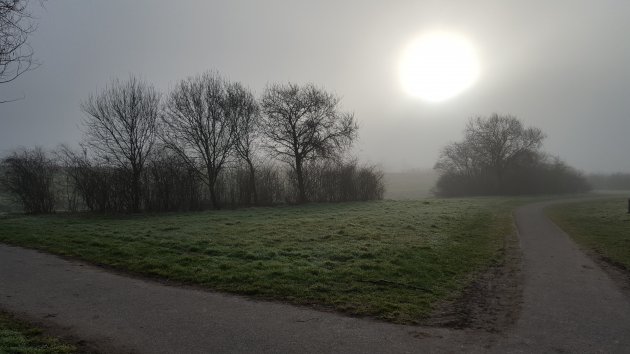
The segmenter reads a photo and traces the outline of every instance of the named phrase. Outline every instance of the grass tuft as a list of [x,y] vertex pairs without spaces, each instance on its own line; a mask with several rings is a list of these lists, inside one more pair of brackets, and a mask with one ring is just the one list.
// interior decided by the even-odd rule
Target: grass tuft
[[14,318],[14,317],[4,312],[0,312],[0,353],[46,354],[77,353],[77,347],[64,343],[58,339],[44,335],[42,331]]

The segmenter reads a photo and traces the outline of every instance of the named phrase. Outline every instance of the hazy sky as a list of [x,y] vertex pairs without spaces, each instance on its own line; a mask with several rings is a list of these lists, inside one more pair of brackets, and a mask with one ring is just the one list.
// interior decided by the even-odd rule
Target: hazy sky
[[[137,74],[166,92],[177,80],[208,70],[216,70],[233,80],[241,81],[260,94],[268,82],[313,82],[342,96],[344,109],[354,112],[360,124],[360,138],[355,151],[364,160],[379,164],[390,170],[432,166],[444,144],[461,139],[463,126],[469,117],[494,113],[512,113],[528,124],[536,126],[548,133],[545,149],[583,171],[630,171],[630,1],[417,1],[205,1],[53,0],[45,2],[45,10],[33,5],[40,26],[30,41],[42,66],[9,85],[0,86],[0,100],[26,95],[26,100],[0,105],[0,152],[20,145],[54,147],[59,143],[77,143],[81,137],[80,125],[83,115],[78,106],[89,93],[105,86],[112,78]],[[397,72],[403,50],[414,39],[432,29],[452,31],[467,37],[476,47],[482,65],[478,83],[461,94],[442,103],[428,103],[405,94]]]

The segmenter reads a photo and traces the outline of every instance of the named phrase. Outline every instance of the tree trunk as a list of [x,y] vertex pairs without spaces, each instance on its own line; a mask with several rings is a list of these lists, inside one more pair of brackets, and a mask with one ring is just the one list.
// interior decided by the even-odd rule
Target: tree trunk
[[212,204],[215,209],[219,210],[221,209],[221,205],[220,205],[215,189],[214,184],[213,182],[213,186],[210,187],[210,195]]
[[140,211],[140,172],[137,168],[133,168],[132,175],[132,201],[131,210],[134,214]]
[[208,177],[208,185],[210,193],[210,196],[212,204],[214,209],[220,210],[221,206],[216,191],[215,187],[216,183],[216,177],[213,172],[210,168],[207,169]]
[[253,163],[248,158],[247,162],[249,166],[250,176],[250,182],[252,190],[253,201],[254,205],[258,205],[258,198],[256,184],[255,173],[255,169]]
[[296,172],[298,184],[299,195],[298,199],[298,203],[306,203],[307,201],[306,190],[303,175],[302,160],[298,158],[296,158]]

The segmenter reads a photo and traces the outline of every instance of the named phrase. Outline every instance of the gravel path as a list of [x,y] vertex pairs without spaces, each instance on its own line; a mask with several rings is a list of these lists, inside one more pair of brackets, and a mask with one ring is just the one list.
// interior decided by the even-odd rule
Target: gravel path
[[537,203],[516,210],[516,218],[524,261],[524,290],[521,316],[515,325],[500,335],[478,332],[396,325],[356,318],[278,303],[259,301],[184,287],[176,287],[111,273],[99,268],[22,248],[0,245],[0,307],[86,341],[88,345],[105,352],[184,353],[230,352],[309,353],[341,352],[345,353],[386,352],[414,353],[441,352],[550,352],[554,353],[575,352],[630,352],[630,301],[598,266],[583,254],[568,237],[544,216],[542,210],[549,203]]

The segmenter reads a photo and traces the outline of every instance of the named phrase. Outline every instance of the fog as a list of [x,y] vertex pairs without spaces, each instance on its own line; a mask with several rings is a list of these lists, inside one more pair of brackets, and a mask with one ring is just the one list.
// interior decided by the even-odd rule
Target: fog
[[[137,74],[166,92],[179,79],[213,69],[234,80],[242,82],[259,94],[271,82],[315,83],[342,96],[344,109],[354,112],[360,125],[359,139],[354,152],[363,160],[381,165],[388,171],[433,167],[442,146],[461,138],[464,126],[469,117],[507,112],[547,133],[545,149],[585,172],[629,172],[630,128],[630,41],[626,40],[630,29],[630,1],[560,1],[550,2],[488,1],[465,2],[443,1],[316,1],[132,1],[47,1],[44,8],[31,4],[40,25],[29,41],[42,65],[11,83],[0,86],[0,100],[24,96],[23,101],[0,104],[0,152],[19,146],[41,145],[52,149],[59,143],[76,144],[81,138],[80,123],[83,117],[79,102],[114,78]],[[451,30],[466,36],[476,46],[482,66],[478,83],[456,97],[440,103],[430,103],[408,96],[403,90],[396,70],[406,44],[426,31],[437,29]]]

